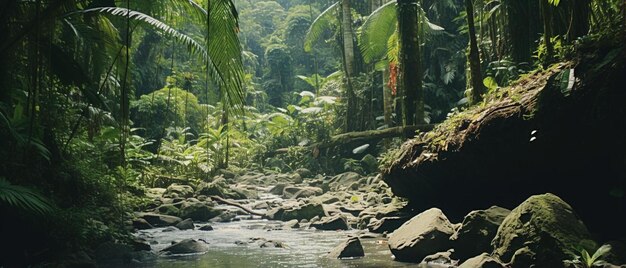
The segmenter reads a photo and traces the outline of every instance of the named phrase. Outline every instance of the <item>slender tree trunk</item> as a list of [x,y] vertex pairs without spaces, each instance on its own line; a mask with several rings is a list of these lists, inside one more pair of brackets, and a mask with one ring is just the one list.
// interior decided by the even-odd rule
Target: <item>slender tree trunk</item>
[[388,65],[383,71],[383,88],[382,86],[383,94],[383,105],[384,123],[388,126],[386,127],[391,127],[393,123],[392,124],[393,102],[393,97],[391,93],[391,90],[388,85],[389,69]]
[[469,31],[469,46],[468,59],[470,71],[470,76],[472,89],[471,98],[472,103],[476,103],[482,100],[482,94],[484,94],[483,80],[481,70],[480,58],[476,36],[476,33],[474,21],[474,10],[472,0],[465,0],[466,11],[467,15],[467,19]]
[[539,0],[541,9],[543,24],[543,28],[544,32],[543,37],[546,51],[546,55],[544,63],[549,63],[552,61],[553,53],[553,45],[551,41],[552,33],[551,20],[552,22],[552,8],[550,3],[546,0]]
[[342,25],[343,55],[346,83],[347,106],[346,123],[346,131],[350,132],[356,130],[356,122],[355,118],[356,112],[356,95],[352,86],[352,80],[354,73],[354,47],[353,38],[352,21],[350,1],[348,0],[342,0]]
[[398,0],[397,12],[398,12],[400,50],[399,55],[400,62],[399,83],[400,88],[403,93],[403,103],[402,107],[403,115],[403,125],[412,125],[416,123],[421,124],[424,120],[424,105],[421,76],[422,76],[420,61],[420,50],[419,46],[420,42],[418,34],[418,0]]

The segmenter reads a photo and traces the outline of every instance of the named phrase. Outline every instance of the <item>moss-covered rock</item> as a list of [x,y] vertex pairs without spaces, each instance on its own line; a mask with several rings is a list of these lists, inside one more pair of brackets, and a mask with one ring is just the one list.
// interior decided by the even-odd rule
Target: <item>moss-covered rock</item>
[[555,267],[562,267],[562,260],[571,258],[567,252],[579,245],[581,241],[590,239],[590,234],[585,226],[568,204],[558,197],[552,194],[544,194],[530,197],[511,212],[504,220],[500,226],[495,237],[492,242],[494,249],[494,255],[505,262],[509,262],[512,267]]
[[191,186],[187,185],[183,185],[175,183],[169,186],[168,186],[166,190],[163,194],[164,197],[181,197],[183,198],[192,197],[194,193],[194,190]]
[[198,187],[196,194],[199,195],[211,196],[213,195],[228,199],[247,199],[246,195],[240,192],[234,190],[230,188],[224,179],[219,178],[209,183],[201,183]]
[[478,210],[470,212],[464,219],[462,225],[450,239],[452,240],[455,250],[455,256],[463,260],[476,256],[484,252],[492,252],[491,242],[495,236],[499,227],[505,218],[509,215],[511,211],[507,209],[495,206],[494,206],[484,210]]
[[203,222],[207,221],[221,214],[223,210],[216,209],[204,203],[186,203],[181,206],[179,217],[187,219],[190,218],[194,221],[198,221]]

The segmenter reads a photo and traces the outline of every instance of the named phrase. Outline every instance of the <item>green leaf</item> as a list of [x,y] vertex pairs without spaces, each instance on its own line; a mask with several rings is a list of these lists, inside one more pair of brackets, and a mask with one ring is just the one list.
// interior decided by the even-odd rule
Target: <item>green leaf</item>
[[498,85],[496,81],[493,77],[489,76],[483,79],[483,83],[484,85],[489,91],[494,90],[498,88]]
[[311,52],[313,46],[315,42],[317,42],[324,32],[338,25],[337,13],[339,10],[339,2],[336,2],[329,7],[320,14],[313,22],[309,28],[305,36],[304,43],[304,48],[305,52]]
[[42,215],[46,215],[52,213],[54,210],[54,206],[50,200],[40,194],[29,188],[12,184],[3,178],[0,178],[0,201],[17,208]]

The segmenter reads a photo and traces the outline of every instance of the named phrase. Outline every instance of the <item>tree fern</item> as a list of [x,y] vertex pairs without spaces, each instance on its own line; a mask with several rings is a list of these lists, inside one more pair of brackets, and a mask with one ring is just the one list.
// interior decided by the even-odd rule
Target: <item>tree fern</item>
[[4,203],[12,207],[43,215],[49,214],[53,212],[54,208],[53,204],[45,197],[29,188],[12,184],[5,179],[0,177],[0,203]]
[[361,34],[359,40],[359,47],[366,63],[370,63],[385,58],[388,49],[387,44],[390,37],[395,33],[397,22],[396,2],[392,1],[380,7],[373,12],[370,15],[361,28]]

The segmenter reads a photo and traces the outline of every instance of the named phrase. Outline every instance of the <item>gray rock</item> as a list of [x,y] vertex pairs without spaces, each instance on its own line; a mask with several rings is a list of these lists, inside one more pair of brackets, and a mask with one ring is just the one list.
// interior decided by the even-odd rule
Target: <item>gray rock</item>
[[454,233],[450,239],[453,241],[456,256],[463,260],[476,256],[484,252],[492,252],[491,242],[495,236],[498,229],[505,217],[509,215],[511,211],[507,209],[495,206],[494,206],[484,210],[478,210],[470,212],[464,219],[460,228]]
[[187,230],[191,229],[191,230],[195,229],[195,227],[192,219],[190,218],[188,218],[178,223],[175,227],[181,230]]
[[271,188],[269,192],[272,194],[277,195],[282,195],[284,190],[287,186],[287,184],[282,183],[278,183],[280,184],[277,184],[273,187]]
[[309,187],[311,186],[304,187],[288,186],[283,189],[283,197],[288,199],[291,198],[291,199],[304,198],[321,195],[324,191],[320,188],[316,187]]
[[205,222],[221,214],[223,210],[216,209],[204,203],[186,203],[181,207],[180,214],[181,218],[190,218],[194,221]]
[[311,224],[310,227],[313,227],[319,230],[348,230],[349,228],[347,223],[345,219],[339,215],[335,215],[337,216],[328,217],[324,217],[320,219],[320,220],[316,222]]
[[165,204],[156,208],[155,211],[156,212],[160,214],[173,216],[177,216],[179,213],[179,208],[178,208],[173,204]]
[[140,230],[150,229],[154,228],[153,226],[144,219],[142,218],[137,218],[132,220],[132,225],[135,229]]
[[432,208],[421,213],[409,220],[391,234],[388,241],[389,248],[398,261],[419,262],[426,256],[449,249],[450,245],[449,237],[455,232],[452,225],[442,211],[436,208]]
[[283,226],[284,229],[295,228],[299,228],[300,226],[300,225],[297,219],[293,219],[295,220],[291,220],[284,223]]
[[498,260],[490,256],[486,253],[483,253],[479,255],[471,258],[462,263],[458,268],[507,268],[505,267],[507,266]]
[[185,198],[192,197],[194,193],[194,191],[192,187],[188,185],[181,185],[175,183],[167,187],[166,191],[164,192],[163,196],[168,197],[183,197]]
[[338,259],[347,258],[352,258],[363,257],[365,256],[363,248],[360,241],[358,237],[352,237],[335,247],[327,256],[330,258]]
[[439,266],[449,267],[453,267],[457,266],[458,262],[458,260],[453,259],[452,254],[455,252],[452,249],[445,252],[440,252],[430,255],[426,256],[422,261],[422,263],[432,266],[438,265]]
[[303,178],[309,178],[313,175],[311,171],[305,168],[299,168],[294,171],[294,172],[300,175],[302,179]]
[[329,180],[329,186],[331,190],[335,190],[336,191],[340,189],[338,188],[344,187],[348,187],[354,183],[358,182],[362,176],[357,173],[353,172],[346,172],[341,174],[340,174],[333,177]]
[[288,221],[294,219],[300,220],[303,219],[310,219],[316,216],[321,217],[325,216],[324,207],[320,204],[315,204],[312,203],[290,209],[283,211],[281,219],[284,221]]
[[557,267],[562,266],[562,260],[571,258],[567,252],[576,247],[582,240],[590,240],[590,235],[587,229],[570,206],[558,197],[552,194],[545,194],[530,197],[511,212],[504,220],[500,226],[495,237],[491,243],[494,248],[493,255],[503,261],[508,262],[511,267]]
[[169,255],[176,254],[186,254],[203,253],[208,251],[208,248],[205,243],[199,242],[195,240],[191,239],[186,239],[182,241],[165,248],[161,252]]
[[139,217],[144,219],[146,221],[151,225],[155,227],[158,227],[173,226],[182,221],[182,219],[178,217],[153,213],[139,213]]
[[200,226],[199,230],[204,231],[211,231],[215,229],[210,225],[205,225],[201,227]]

